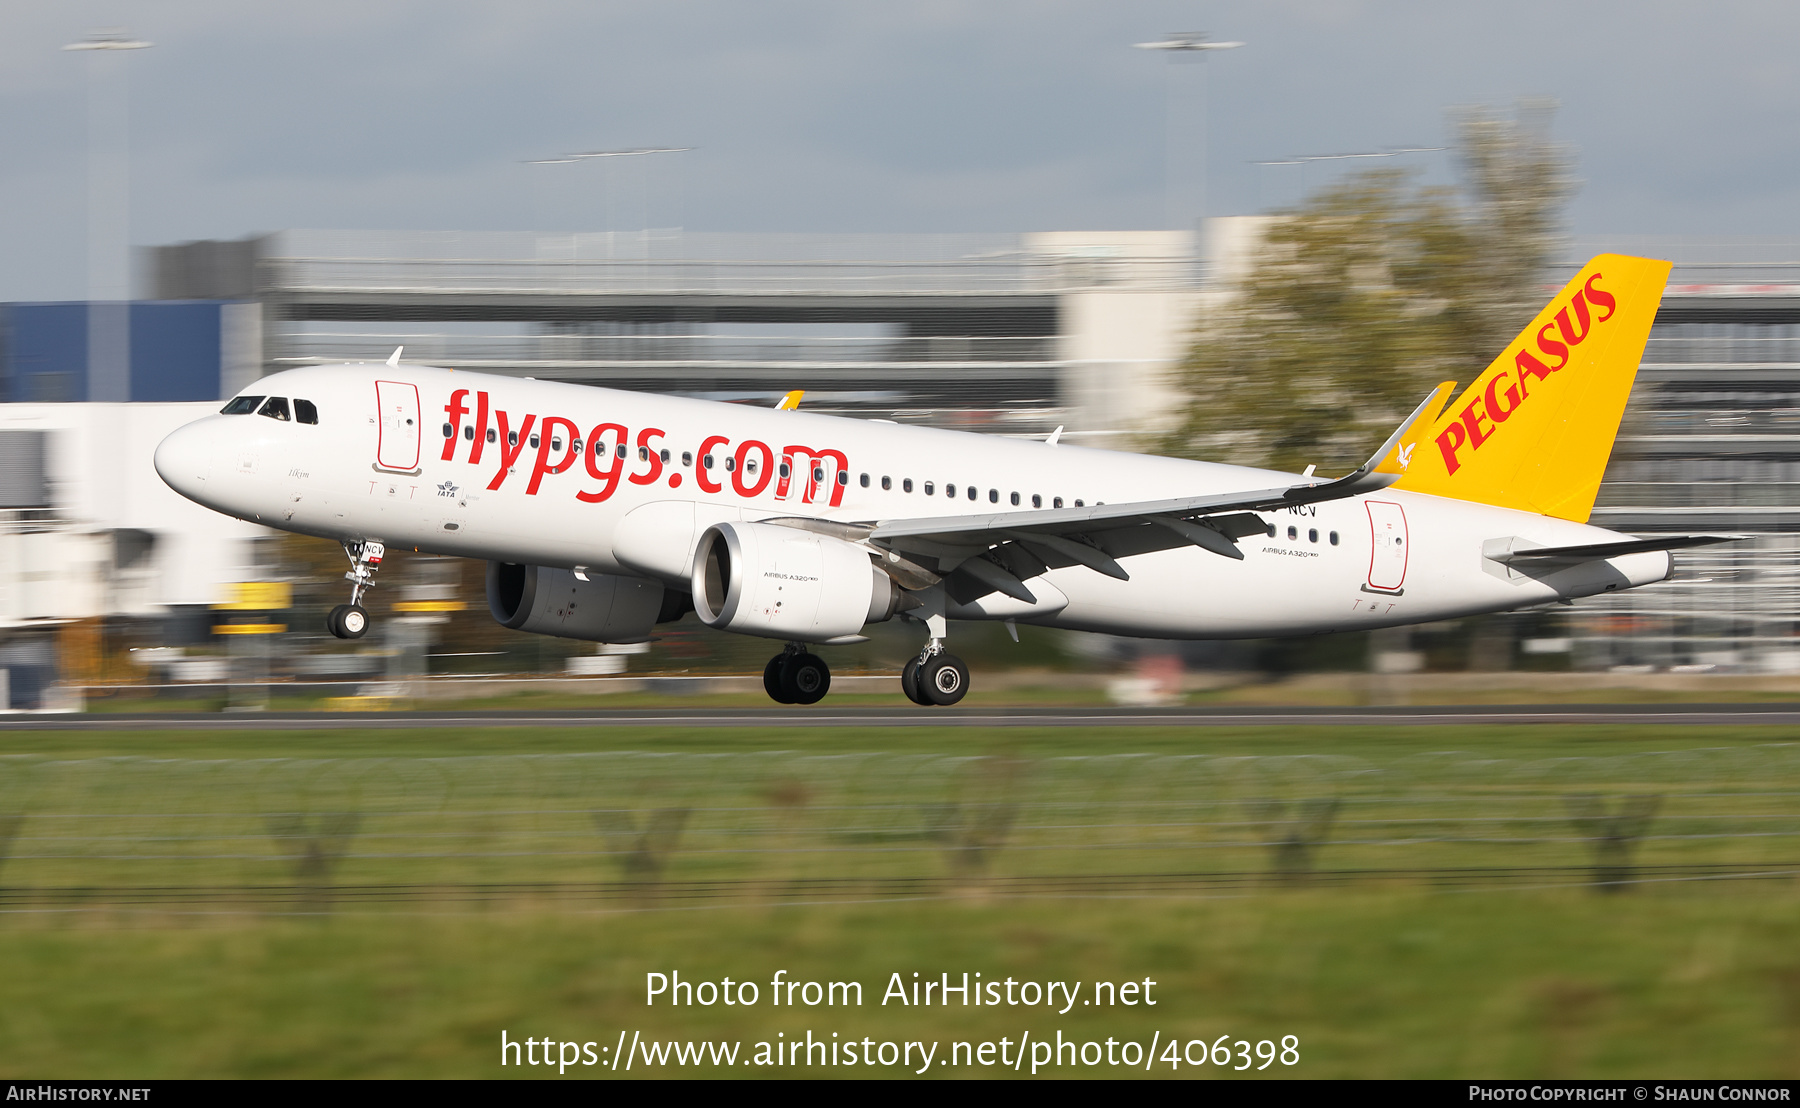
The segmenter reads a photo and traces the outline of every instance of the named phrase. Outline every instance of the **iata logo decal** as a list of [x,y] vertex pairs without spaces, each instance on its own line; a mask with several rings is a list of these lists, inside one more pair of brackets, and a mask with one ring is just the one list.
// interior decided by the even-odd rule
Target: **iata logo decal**
[[437,493],[440,497],[454,497],[458,491],[458,487],[450,479],[436,485]]
[[1535,350],[1529,345],[1515,354],[1513,367],[1495,374],[1482,392],[1462,409],[1457,422],[1451,423],[1435,438],[1445,462],[1447,474],[1453,474],[1460,468],[1459,451],[1466,446],[1472,451],[1480,449],[1513,414],[1531,398],[1531,379],[1544,381],[1570,363],[1572,349],[1592,335],[1595,326],[1606,322],[1616,314],[1617,302],[1611,293],[1596,286],[1603,275],[1597,271],[1561,310],[1535,333]]

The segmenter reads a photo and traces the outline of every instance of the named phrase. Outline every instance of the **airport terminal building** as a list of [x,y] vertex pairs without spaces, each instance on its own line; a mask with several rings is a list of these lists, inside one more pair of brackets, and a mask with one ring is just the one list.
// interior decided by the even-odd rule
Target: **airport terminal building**
[[[1044,435],[1058,427],[1079,444],[1126,448],[1165,427],[1180,399],[1171,378],[1210,299],[1229,295],[1232,278],[1254,254],[1259,218],[1211,220],[1203,251],[1186,232],[1057,232],[1013,235],[521,234],[290,231],[249,240],[181,244],[148,251],[149,298],[114,314],[130,324],[129,354],[111,361],[90,356],[94,318],[86,305],[0,305],[0,544],[52,532],[110,555],[0,560],[0,650],[19,650],[59,620],[148,614],[159,604],[195,605],[256,573],[255,530],[239,523],[203,540],[224,545],[196,570],[186,512],[147,520],[92,488],[129,461],[85,464],[83,442],[138,443],[180,402],[217,402],[269,371],[324,362],[382,359],[403,344],[409,362],[760,404],[802,387],[808,409],[1000,434]],[[1625,532],[1731,532],[1749,540],[1678,554],[1676,580],[1567,609],[1564,631],[1530,649],[1566,652],[1575,668],[1678,667],[1749,673],[1800,673],[1800,569],[1800,243],[1709,240],[1678,242],[1613,240],[1572,244],[1571,260],[1609,249],[1676,260],[1593,522]],[[44,589],[42,573],[83,578]],[[152,580],[166,554],[170,581]]]

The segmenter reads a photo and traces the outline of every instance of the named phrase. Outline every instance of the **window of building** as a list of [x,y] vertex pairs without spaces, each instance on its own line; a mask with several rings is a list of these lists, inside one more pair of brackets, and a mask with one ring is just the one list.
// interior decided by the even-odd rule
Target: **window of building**
[[255,413],[258,407],[265,398],[262,394],[252,396],[238,396],[229,401],[221,410],[221,414],[238,415]]
[[296,419],[298,423],[314,425],[318,423],[317,407],[310,401],[302,399],[296,399],[294,403]]
[[291,417],[287,399],[282,397],[269,397],[257,414],[282,421],[289,421]]

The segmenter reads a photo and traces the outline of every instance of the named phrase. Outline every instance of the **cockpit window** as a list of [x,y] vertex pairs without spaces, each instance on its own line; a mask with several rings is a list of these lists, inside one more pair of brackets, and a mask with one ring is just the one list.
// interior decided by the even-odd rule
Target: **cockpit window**
[[318,421],[318,415],[316,407],[311,401],[303,399],[294,399],[294,406],[295,417],[299,423],[316,425]]
[[254,413],[265,397],[260,395],[249,396],[236,396],[221,409],[221,414],[237,415]]
[[258,414],[271,418],[287,422],[291,418],[287,399],[282,397],[269,397],[261,408]]

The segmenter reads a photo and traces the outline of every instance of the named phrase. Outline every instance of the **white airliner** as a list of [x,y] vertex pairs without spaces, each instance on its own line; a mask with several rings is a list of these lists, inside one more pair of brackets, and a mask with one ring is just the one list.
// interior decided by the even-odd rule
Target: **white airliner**
[[1002,620],[1135,636],[1208,640],[1350,631],[1525,608],[1657,582],[1672,573],[1671,551],[1725,536],[1629,536],[1586,525],[1670,265],[1603,254],[1588,265],[1454,404],[1444,382],[1358,471],[1336,480],[1207,463],[399,364],[335,364],[276,373],[161,443],[154,464],[169,486],[214,511],[342,543],[351,561],[349,603],[332,610],[331,631],[359,638],[369,623],[360,601],[389,546],[487,560],[491,614],[508,628],[608,643],[640,642],[691,608],[708,627],[786,642],[764,671],[768,693],[780,703],[815,703],[829,690],[829,669],[806,645],[862,642],[865,625],[899,617],[922,623],[926,643],[901,674],[905,695],[921,705],[957,703],[970,684],[966,665],[944,649],[949,620]]

